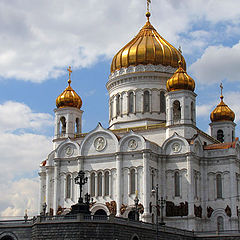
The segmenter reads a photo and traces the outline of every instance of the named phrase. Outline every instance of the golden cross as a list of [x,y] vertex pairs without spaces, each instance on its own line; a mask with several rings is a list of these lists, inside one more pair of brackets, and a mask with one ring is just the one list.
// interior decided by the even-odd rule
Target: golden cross
[[149,6],[151,2],[151,0],[147,0],[147,12],[149,12]]
[[222,93],[223,87],[222,82],[220,85],[221,91],[221,95],[222,97]]
[[66,70],[69,72],[69,80],[71,80],[71,72],[72,74],[71,66],[68,66],[70,67]]

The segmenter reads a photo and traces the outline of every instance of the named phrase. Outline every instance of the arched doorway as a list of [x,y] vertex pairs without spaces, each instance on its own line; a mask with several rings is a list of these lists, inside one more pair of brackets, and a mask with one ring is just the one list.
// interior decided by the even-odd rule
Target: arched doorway
[[133,220],[138,220],[139,218],[139,213],[137,213],[137,219],[135,219],[135,211],[130,211],[128,214],[128,219]]
[[94,214],[94,215],[101,216],[107,216],[107,213],[102,209],[97,210]]
[[1,238],[0,239],[1,240],[15,240],[10,236],[5,236]]

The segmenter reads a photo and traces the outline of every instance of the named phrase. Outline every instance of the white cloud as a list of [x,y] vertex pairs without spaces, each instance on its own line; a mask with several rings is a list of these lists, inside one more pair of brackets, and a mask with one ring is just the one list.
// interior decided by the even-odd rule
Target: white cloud
[[[115,52],[131,39],[137,33],[139,28],[144,24],[145,18],[143,15],[145,11],[145,3],[139,4],[139,0],[124,0],[120,1],[104,0],[92,0],[86,1],[80,0],[71,0],[67,1],[59,0],[54,0],[50,1],[46,0],[37,1],[23,0],[16,0],[10,1],[4,0],[0,2],[0,76],[8,78],[13,78],[40,82],[52,77],[58,77],[69,64],[76,68],[89,66],[99,60],[105,57],[111,58]],[[239,14],[240,2],[234,0],[224,1],[214,0],[210,1],[206,0],[196,0],[194,1],[184,0],[180,2],[176,0],[160,0],[152,3],[151,8],[152,15],[151,20],[154,25],[165,38],[175,45],[183,44],[184,40],[178,35],[181,33],[191,33],[193,25],[204,19],[213,24],[225,21],[237,24],[239,23]],[[186,52],[190,53],[192,48],[202,47],[207,43],[202,40],[196,41],[186,45]],[[195,36],[197,32],[204,31],[200,30],[194,31]],[[193,37],[199,39],[198,35]]]
[[19,129],[25,129],[38,130],[42,129],[47,126],[53,126],[53,119],[52,115],[45,113],[36,113],[31,110],[28,106],[22,103],[10,101],[8,101],[0,105],[0,133],[2,132],[6,132],[13,131]]
[[[34,113],[26,104],[15,102],[4,102],[0,107],[0,158],[0,189],[3,194],[0,200],[0,215],[5,216],[16,216],[23,215],[25,208],[29,209],[30,214],[36,214],[37,210],[38,192],[38,181],[35,179],[38,168],[40,164],[47,156],[52,148],[51,138],[38,133],[44,132],[45,128],[53,125],[53,118],[51,115],[43,113]],[[20,129],[21,133],[16,134]]]
[[[38,194],[39,184],[38,179],[34,179],[24,178],[17,181],[12,182],[8,185],[0,184],[1,191],[5,193],[1,195],[0,204],[0,214],[1,218],[4,218],[9,219],[14,216],[18,216],[18,217],[23,219],[23,217],[25,213],[25,209],[27,209],[27,212],[28,216],[38,215],[37,209],[38,211]],[[3,207],[6,206],[6,208]]]
[[217,46],[211,46],[207,48],[201,57],[194,63],[190,66],[190,70],[196,78],[198,80],[198,84],[207,84],[218,83],[224,80],[233,81],[240,81],[239,61],[240,63],[240,42],[235,45],[231,47]]

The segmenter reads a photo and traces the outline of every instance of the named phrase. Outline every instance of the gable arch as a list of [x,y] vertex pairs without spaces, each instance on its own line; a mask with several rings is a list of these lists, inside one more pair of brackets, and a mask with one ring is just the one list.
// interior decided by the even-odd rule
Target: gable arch
[[0,240],[5,239],[7,239],[18,240],[17,236],[13,233],[11,232],[4,232],[0,234]]
[[176,133],[174,133],[170,138],[166,139],[162,146],[163,152],[168,155],[180,154],[184,154],[185,153],[190,152],[190,146],[186,139],[180,136]]
[[120,139],[118,147],[118,151],[121,152],[133,151],[145,149],[147,148],[147,143],[145,139],[140,135],[137,134],[132,131],[131,131],[128,133]]
[[80,147],[78,143],[76,142],[74,142],[69,138],[67,139],[59,145],[55,151],[56,151],[56,157],[59,158],[67,158],[80,155],[79,154],[79,149]]
[[100,154],[106,154],[116,152],[118,148],[118,140],[115,134],[114,134],[109,130],[103,128],[100,123],[99,123],[97,127],[86,135],[80,146],[80,155],[82,156]]

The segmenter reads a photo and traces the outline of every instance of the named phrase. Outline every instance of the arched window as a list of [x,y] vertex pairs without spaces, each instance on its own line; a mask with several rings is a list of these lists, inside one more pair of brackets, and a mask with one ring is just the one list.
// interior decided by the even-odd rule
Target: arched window
[[221,129],[217,131],[217,140],[221,141],[219,142],[224,142],[224,138],[223,129],[222,131]]
[[63,135],[66,133],[66,120],[64,116],[63,115],[60,119],[60,134]]
[[91,176],[91,192],[90,190],[91,194],[91,197],[95,196],[95,173],[92,173]]
[[4,236],[4,237],[0,239],[3,240],[14,240],[14,238],[11,238],[13,237],[6,235],[8,236]]
[[144,103],[143,108],[144,112],[149,112],[150,110],[150,96],[149,91],[144,91],[144,98],[143,96]]
[[181,109],[180,102],[177,100],[176,99],[173,103],[173,119],[174,123],[179,123],[181,119]]
[[222,216],[218,216],[217,219],[217,230],[220,231],[224,231],[224,220]]
[[98,173],[98,196],[102,196],[102,173],[100,173],[102,172]]
[[135,183],[135,169],[132,169],[130,172],[130,194],[135,194],[136,190]]
[[105,196],[109,195],[109,172],[107,172],[109,171],[105,172],[105,177],[104,175],[105,183],[105,195],[104,193]]
[[175,172],[174,177],[175,191],[175,196],[178,197],[180,196],[180,179],[179,172]]
[[193,123],[194,119],[194,105],[192,101],[191,103],[191,120]]
[[234,131],[232,131],[232,142],[236,140],[235,139]]
[[110,104],[110,108],[109,111],[110,115],[110,119],[112,119],[113,115],[113,102],[111,100]]
[[154,185],[154,173],[153,169],[151,173],[152,183],[152,188],[153,190],[155,186]]
[[116,115],[119,116],[120,114],[120,95],[118,94],[116,98]]
[[198,196],[198,179],[197,174],[195,174],[194,179],[194,190],[195,188],[194,195],[196,199]]
[[80,124],[79,118],[76,118],[75,127],[75,132],[76,134],[80,133],[80,126],[79,122]]
[[221,174],[217,174],[216,177],[216,186],[217,194],[217,198],[222,198],[222,179]]
[[66,198],[71,198],[71,176],[69,175],[67,175],[66,180]]
[[166,111],[166,104],[165,93],[166,92],[162,91],[160,93],[160,113],[165,113]]
[[128,103],[129,113],[133,113],[134,111],[134,95],[132,91],[131,93],[130,91],[129,96],[128,102],[129,101]]

